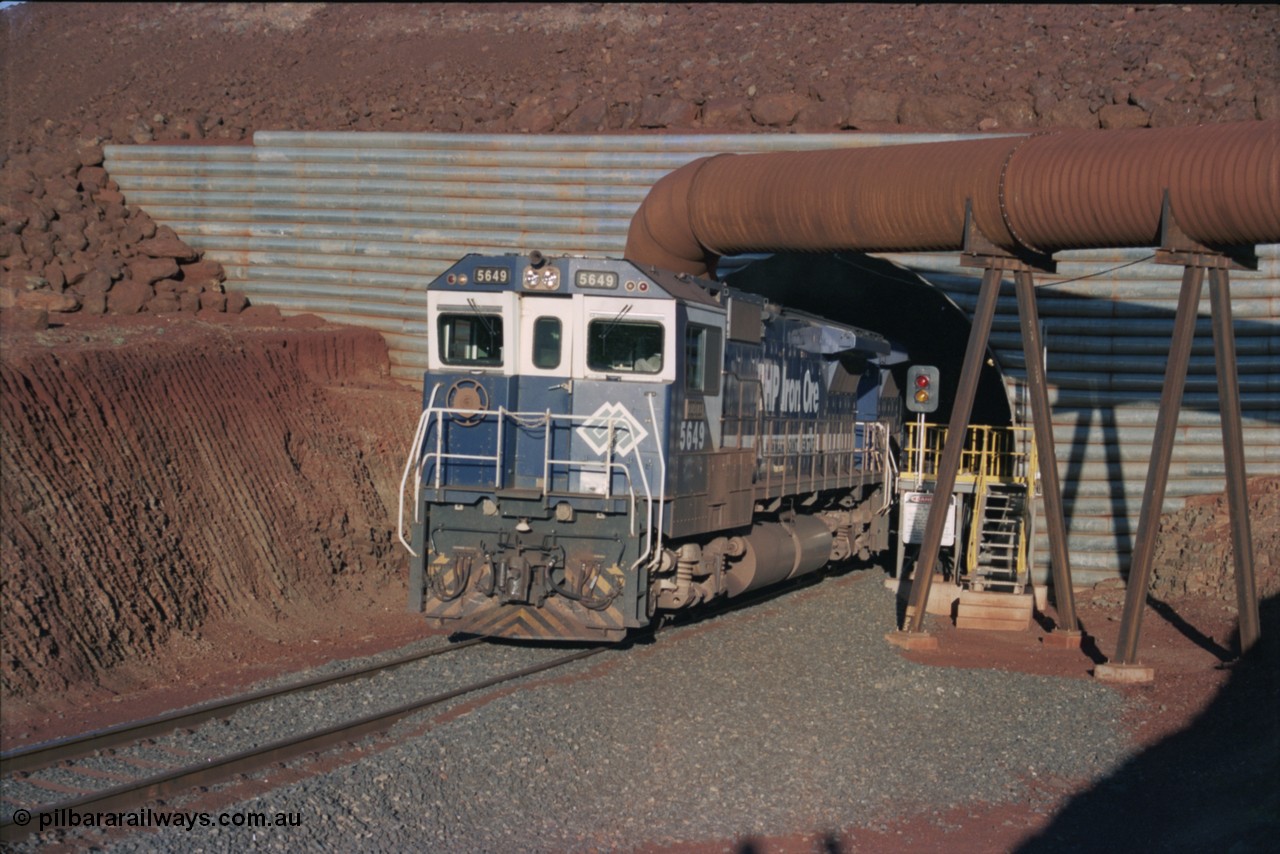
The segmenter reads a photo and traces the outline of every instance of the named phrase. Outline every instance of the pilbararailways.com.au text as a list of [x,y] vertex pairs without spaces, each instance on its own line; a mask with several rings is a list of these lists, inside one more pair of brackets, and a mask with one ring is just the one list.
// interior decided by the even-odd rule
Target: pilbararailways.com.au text
[[199,827],[276,828],[298,827],[302,824],[300,812],[242,812],[158,811],[148,808],[131,811],[99,812],[82,812],[72,809],[61,808],[34,815],[22,808],[14,813],[13,822],[21,826],[28,826],[34,818],[40,830],[79,828],[181,828],[189,831]]

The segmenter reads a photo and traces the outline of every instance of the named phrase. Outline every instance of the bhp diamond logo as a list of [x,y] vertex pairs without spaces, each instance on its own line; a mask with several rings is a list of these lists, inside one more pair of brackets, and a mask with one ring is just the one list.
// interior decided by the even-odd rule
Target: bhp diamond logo
[[628,455],[648,435],[647,431],[623,404],[614,402],[604,404],[575,432],[599,455],[604,455],[609,445],[610,426],[612,423],[614,455]]

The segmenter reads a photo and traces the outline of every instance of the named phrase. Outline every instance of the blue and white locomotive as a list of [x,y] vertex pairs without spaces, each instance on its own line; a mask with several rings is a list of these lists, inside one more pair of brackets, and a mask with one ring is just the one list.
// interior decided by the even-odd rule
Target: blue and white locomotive
[[756,295],[623,261],[532,254],[465,257],[428,286],[429,342],[423,408],[402,481],[401,532],[410,531],[410,605],[437,626],[461,633],[508,638],[613,641],[651,622],[658,611],[687,608],[720,596],[733,596],[888,547],[892,442],[901,427],[901,404],[887,366],[901,357],[881,335],[779,307]]

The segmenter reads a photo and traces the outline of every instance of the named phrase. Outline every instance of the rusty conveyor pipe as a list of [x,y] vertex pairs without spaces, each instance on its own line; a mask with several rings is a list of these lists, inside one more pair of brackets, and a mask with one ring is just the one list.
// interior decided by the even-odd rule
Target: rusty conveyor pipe
[[696,160],[657,181],[632,219],[624,256],[637,263],[697,275],[712,275],[719,255],[774,251],[947,251],[964,247],[966,201],[971,199],[975,225],[990,242],[1011,253],[1050,254],[1058,250],[1159,245],[1163,195],[1167,189],[1180,226],[1191,239],[1215,248],[1280,242],[1280,120],[1179,128],[1106,131],[1062,131],[1028,136],[873,148],[715,156]]

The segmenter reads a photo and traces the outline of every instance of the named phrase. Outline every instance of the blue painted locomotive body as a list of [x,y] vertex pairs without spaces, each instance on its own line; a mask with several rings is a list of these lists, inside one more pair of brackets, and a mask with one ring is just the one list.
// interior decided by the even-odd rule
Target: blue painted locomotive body
[[740,593],[887,547],[892,445],[901,426],[900,397],[885,385],[897,355],[881,335],[782,308],[754,295],[620,260],[544,257],[534,254],[465,257],[428,286],[429,352],[424,378],[424,407],[406,467],[401,507],[410,506],[410,603],[440,627],[487,636],[567,640],[616,640],[653,620],[655,613]]

